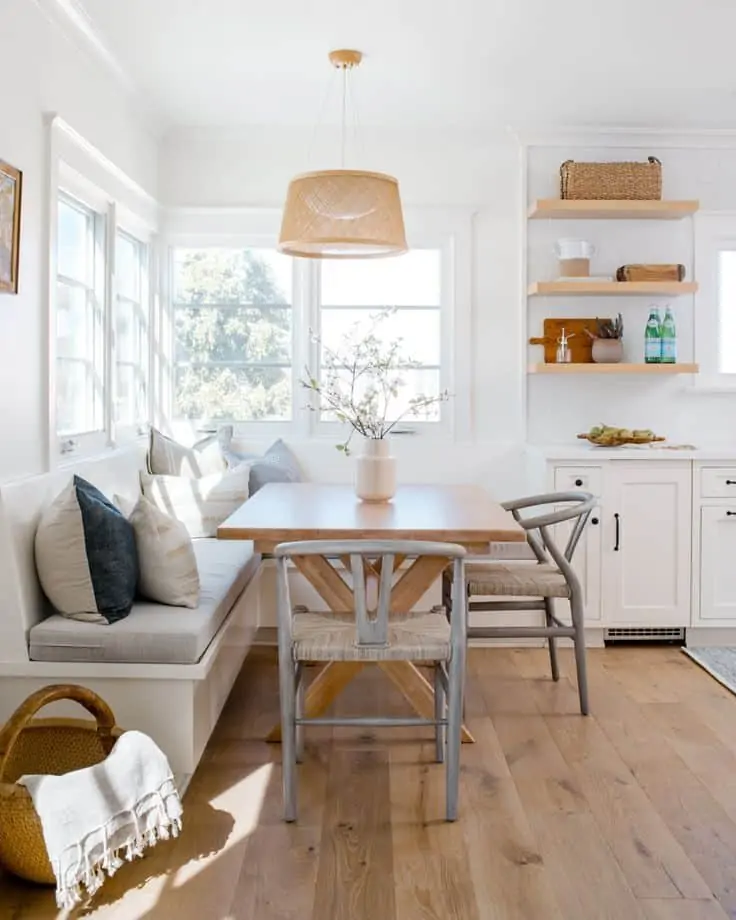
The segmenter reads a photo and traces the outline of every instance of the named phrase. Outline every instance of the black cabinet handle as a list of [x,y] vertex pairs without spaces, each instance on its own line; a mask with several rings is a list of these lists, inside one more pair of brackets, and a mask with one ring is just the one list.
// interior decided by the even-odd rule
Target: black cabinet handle
[[583,485],[583,480],[579,478],[578,477],[575,481],[575,486],[580,487]]
[[594,525],[598,525],[599,523],[599,518],[595,517],[591,518],[591,524]]
[[619,551],[620,547],[620,517],[619,513],[614,513],[615,525],[615,542],[614,551]]
[[726,511],[726,515],[729,516],[736,516],[736,512],[730,511]]
[[726,485],[736,485],[736,480],[726,479],[725,482]]

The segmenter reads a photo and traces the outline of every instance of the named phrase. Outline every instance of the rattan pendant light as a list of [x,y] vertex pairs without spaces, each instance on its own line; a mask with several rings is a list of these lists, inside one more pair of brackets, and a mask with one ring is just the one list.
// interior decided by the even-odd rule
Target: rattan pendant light
[[403,217],[398,182],[394,177],[382,173],[344,168],[346,117],[347,74],[362,61],[362,53],[354,50],[337,50],[329,54],[331,64],[342,72],[342,160],[340,169],[320,170],[297,175],[290,182],[283,214],[278,248],[282,252],[298,257],[339,259],[376,258],[401,254],[407,250]]

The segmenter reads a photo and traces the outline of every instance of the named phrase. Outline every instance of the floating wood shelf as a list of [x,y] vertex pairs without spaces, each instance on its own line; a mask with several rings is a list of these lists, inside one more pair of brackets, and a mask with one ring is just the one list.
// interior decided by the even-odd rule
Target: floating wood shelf
[[634,364],[628,363],[608,364],[582,363],[572,364],[539,363],[529,366],[528,374],[554,374],[563,375],[586,374],[639,374],[654,375],[695,374],[699,373],[699,365],[694,363],[660,364]]
[[660,281],[654,282],[641,281],[631,282],[603,281],[546,281],[529,284],[528,296],[552,296],[563,295],[567,296],[582,295],[656,295],[675,296],[695,293],[698,289],[697,282]]
[[528,215],[529,219],[629,219],[678,220],[693,214],[699,209],[699,200],[642,200],[638,201],[602,200],[538,199],[529,208]]

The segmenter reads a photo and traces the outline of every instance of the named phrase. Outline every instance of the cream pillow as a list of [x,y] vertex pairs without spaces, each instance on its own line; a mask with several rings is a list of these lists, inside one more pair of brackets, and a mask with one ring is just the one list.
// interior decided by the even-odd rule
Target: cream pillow
[[227,467],[220,448],[218,436],[208,437],[190,447],[185,446],[164,435],[153,427],[150,431],[149,451],[147,460],[149,473],[155,474],[199,478],[224,471]]
[[239,466],[222,474],[216,474],[195,479],[177,476],[141,474],[141,483],[144,496],[160,510],[183,523],[191,537],[214,537],[220,524],[248,499],[251,463],[244,463]]
[[138,591],[143,597],[165,605],[196,608],[199,602],[200,584],[196,559],[191,539],[184,524],[160,510],[142,495],[136,504],[116,494],[114,501],[133,527],[139,560]]

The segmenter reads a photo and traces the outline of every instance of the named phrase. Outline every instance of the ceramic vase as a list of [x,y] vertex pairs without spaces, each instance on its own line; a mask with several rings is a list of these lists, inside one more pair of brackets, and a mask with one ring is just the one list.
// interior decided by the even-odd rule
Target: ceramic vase
[[592,349],[592,360],[596,363],[621,363],[623,356],[623,343],[621,339],[611,339],[597,338],[593,340]]
[[379,439],[363,438],[362,453],[356,457],[355,466],[355,487],[357,496],[362,500],[368,502],[384,502],[390,500],[396,492],[396,458],[391,455],[390,442],[386,439]]

